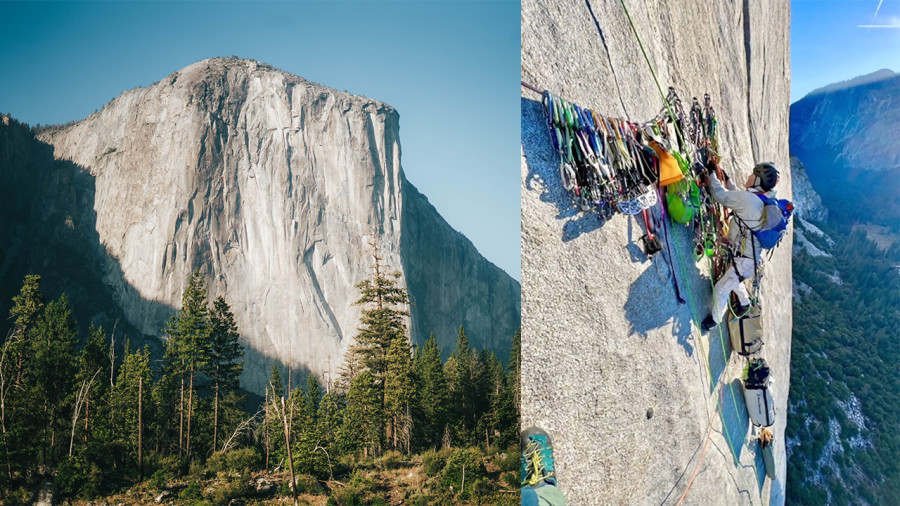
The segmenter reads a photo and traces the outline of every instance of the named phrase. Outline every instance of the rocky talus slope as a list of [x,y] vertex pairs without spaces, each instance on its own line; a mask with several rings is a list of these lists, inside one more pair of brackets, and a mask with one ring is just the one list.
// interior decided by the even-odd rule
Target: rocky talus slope
[[[726,332],[701,333],[697,324],[708,312],[711,288],[706,262],[693,263],[689,234],[682,226],[669,231],[675,271],[688,304],[680,305],[675,298],[669,265],[661,252],[649,261],[641,249],[642,223],[620,214],[605,222],[576,210],[560,182],[558,163],[541,110],[539,95],[522,88],[522,115],[523,425],[541,426],[553,436],[560,485],[570,504],[776,504],[784,502],[785,458],[784,443],[791,341],[791,231],[767,263],[761,289],[766,343],[761,353],[773,368],[777,480],[764,479],[763,464],[747,414],[739,380],[745,360],[731,351]],[[719,142],[723,165],[736,181],[744,182],[755,162],[770,160],[783,170],[778,195],[790,198],[792,190],[788,149],[789,68],[789,3],[781,2],[625,2],[662,87],[674,86],[689,108],[691,99],[709,92],[719,120]],[[640,122],[653,118],[664,104],[620,1],[524,0],[522,10],[522,80],[604,115]]]
[[127,91],[89,117],[71,126],[46,130],[40,139],[53,147],[55,157],[76,163],[93,183],[82,202],[92,216],[97,237],[96,254],[104,262],[103,281],[131,324],[145,334],[157,335],[179,303],[188,275],[197,268],[207,280],[211,298],[223,294],[233,310],[248,352],[242,386],[261,393],[273,363],[335,378],[341,357],[355,336],[361,308],[352,304],[360,296],[354,285],[371,276],[373,264],[368,243],[374,236],[383,264],[402,273],[412,299],[410,323],[414,342],[423,342],[432,331],[446,350],[453,347],[458,327],[464,325],[474,344],[496,350],[504,358],[520,318],[519,283],[479,255],[469,240],[451,228],[403,176],[398,112],[384,103],[326,88],[254,61],[218,58],[195,63],[148,87]]

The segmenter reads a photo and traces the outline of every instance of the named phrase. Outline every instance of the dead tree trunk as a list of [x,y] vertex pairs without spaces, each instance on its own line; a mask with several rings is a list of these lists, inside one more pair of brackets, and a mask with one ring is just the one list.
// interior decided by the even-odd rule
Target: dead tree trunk
[[77,422],[82,405],[86,402],[92,383],[96,376],[100,372],[99,368],[90,381],[84,380],[76,396],[75,408],[74,411],[72,425],[72,430],[68,455],[71,457],[73,452],[74,439]]
[[180,392],[179,411],[179,457],[183,456],[183,440],[184,418],[184,375],[182,371],[181,378]]
[[298,500],[296,488],[296,481],[293,466],[290,439],[290,431],[289,418],[292,418],[293,414],[293,403],[291,403],[291,410],[289,415],[285,405],[285,399],[281,396],[281,406],[279,411],[277,403],[273,402],[273,407],[282,423],[287,451],[287,458],[289,466],[291,482],[290,482],[293,499],[293,505],[298,506]]
[[140,376],[139,381],[138,415],[138,458],[139,480],[143,482],[143,457],[142,434],[143,430],[142,417],[142,392],[143,378]]
[[214,409],[214,423],[213,446],[212,450],[215,454],[217,443],[218,416],[219,385],[217,381],[215,386]]
[[192,404],[193,394],[193,387],[194,375],[192,370],[189,375],[190,381],[189,391],[188,406],[188,417],[187,421],[186,442],[186,448],[185,453],[190,461],[191,455],[190,441],[191,429],[191,423],[193,403]]

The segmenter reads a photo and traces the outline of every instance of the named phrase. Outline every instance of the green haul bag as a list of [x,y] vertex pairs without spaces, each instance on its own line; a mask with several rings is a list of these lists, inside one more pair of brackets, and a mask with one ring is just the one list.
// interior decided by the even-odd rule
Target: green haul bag
[[764,343],[762,339],[763,335],[762,320],[759,311],[751,311],[751,313],[743,317],[730,320],[728,325],[732,348],[735,352],[742,356],[749,356],[758,352],[762,347]]
[[700,203],[700,191],[698,186],[692,181],[684,179],[666,187],[666,197],[667,211],[674,221],[683,224],[687,224],[691,222],[695,215],[699,215]]

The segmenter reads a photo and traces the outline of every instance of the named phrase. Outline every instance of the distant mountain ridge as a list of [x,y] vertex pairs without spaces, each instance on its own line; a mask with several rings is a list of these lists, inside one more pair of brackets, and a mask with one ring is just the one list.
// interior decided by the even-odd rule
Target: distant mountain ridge
[[823,199],[835,219],[850,222],[868,222],[900,229],[900,205],[896,197],[900,190],[900,144],[897,139],[900,128],[900,76],[891,70],[881,70],[874,73],[824,87],[791,105],[790,126],[790,153],[802,161],[811,182]]
[[878,71],[839,82],[830,84],[816,89],[807,94],[806,96],[818,95],[819,94],[836,91],[877,82],[897,76],[897,73],[889,69],[880,69]]

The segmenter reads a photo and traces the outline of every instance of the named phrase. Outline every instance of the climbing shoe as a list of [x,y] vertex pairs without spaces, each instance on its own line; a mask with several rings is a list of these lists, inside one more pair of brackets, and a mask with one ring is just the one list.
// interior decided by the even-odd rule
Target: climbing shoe
[[708,315],[701,323],[701,328],[705,331],[709,331],[714,328],[717,324],[714,320],[712,316],[713,315]]
[[521,485],[534,487],[540,485],[542,481],[552,485],[556,485],[555,469],[550,436],[542,430],[537,428],[530,428],[522,432],[521,439]]

